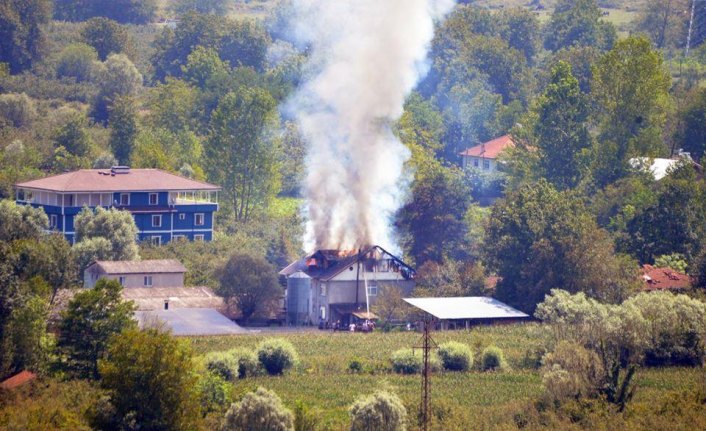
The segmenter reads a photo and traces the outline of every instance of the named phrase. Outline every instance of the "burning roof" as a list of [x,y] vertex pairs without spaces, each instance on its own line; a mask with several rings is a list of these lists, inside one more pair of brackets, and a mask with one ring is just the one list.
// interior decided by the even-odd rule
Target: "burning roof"
[[362,263],[367,266],[371,262],[379,261],[385,259],[390,260],[390,266],[393,271],[400,272],[405,279],[411,279],[415,277],[416,271],[410,266],[378,245],[362,248],[359,250],[340,250],[324,249],[315,251],[314,253],[292,263],[278,273],[288,277],[298,272],[302,272],[310,277],[326,281],[334,277],[347,268],[359,263]]

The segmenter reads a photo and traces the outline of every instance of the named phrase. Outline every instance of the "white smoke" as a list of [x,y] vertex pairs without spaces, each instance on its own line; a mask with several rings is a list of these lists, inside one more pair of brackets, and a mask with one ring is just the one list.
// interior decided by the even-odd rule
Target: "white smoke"
[[396,249],[391,228],[393,215],[402,203],[407,184],[403,177],[403,168],[410,155],[408,149],[392,134],[391,127],[401,116],[405,99],[427,70],[426,54],[433,35],[435,21],[442,18],[454,6],[454,0],[293,0],[295,33],[309,51],[308,71],[310,76],[287,106],[297,119],[308,146],[306,179],[304,187],[307,204],[308,221],[306,245],[311,248],[354,249],[363,245],[376,244]]

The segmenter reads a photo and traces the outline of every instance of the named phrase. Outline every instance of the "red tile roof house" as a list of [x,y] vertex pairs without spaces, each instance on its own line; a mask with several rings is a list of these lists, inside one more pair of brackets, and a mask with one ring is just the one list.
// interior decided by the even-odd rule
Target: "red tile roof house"
[[35,379],[36,375],[30,371],[24,370],[5,380],[0,383],[0,389],[10,390],[23,385]]
[[16,184],[16,202],[20,204],[43,208],[49,217],[50,229],[63,233],[70,242],[75,241],[74,218],[84,207],[113,207],[131,212],[139,231],[137,239],[160,244],[179,238],[191,240],[212,240],[214,214],[218,209],[217,194],[221,187],[155,169],[133,169],[123,166],[115,166],[110,169],[85,169]]
[[505,135],[492,140],[467,149],[459,153],[462,158],[462,167],[465,169],[479,169],[485,172],[492,172],[497,170],[497,159],[500,154],[507,149],[516,146],[510,135]]
[[682,291],[690,289],[692,285],[691,283],[691,279],[688,275],[680,273],[670,268],[658,268],[647,264],[643,266],[643,273],[642,278],[644,282],[643,289],[646,290],[659,290]]

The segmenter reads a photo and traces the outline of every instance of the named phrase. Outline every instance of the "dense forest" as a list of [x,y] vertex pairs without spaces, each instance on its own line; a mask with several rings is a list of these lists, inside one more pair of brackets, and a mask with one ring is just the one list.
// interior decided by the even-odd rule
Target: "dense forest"
[[[131,361],[123,352],[172,355],[175,365],[190,361],[188,347],[157,331],[138,332],[130,320],[131,306],[120,301],[119,287],[108,282],[91,292],[80,292],[60,314],[54,310],[62,290],[80,286],[82,270],[94,259],[179,258],[188,269],[187,284],[220,288],[239,276],[223,270],[239,258],[260,269],[273,296],[275,272],[304,253],[303,181],[306,175],[307,143],[286,104],[308,76],[308,50],[289,32],[293,0],[2,0],[0,10],[0,378],[28,368],[70,385],[63,390],[81,392],[98,377],[105,390],[125,391],[119,369]],[[452,296],[489,295],[556,325],[562,306],[591,308],[591,313],[614,313],[618,320],[640,308],[641,266],[668,267],[691,275],[694,287],[680,304],[691,313],[703,313],[706,283],[706,186],[702,164],[706,146],[706,2],[618,0],[464,0],[437,24],[428,55],[428,72],[407,99],[393,133],[412,153],[405,166],[409,181],[403,205],[392,219],[401,257],[417,268],[417,295]],[[70,245],[61,235],[48,233],[45,213],[14,204],[14,183],[80,169],[116,166],[160,169],[222,186],[213,242],[175,242],[161,246],[136,243],[133,220],[116,210],[83,213],[77,221],[78,241]],[[170,423],[155,421],[144,429],[198,429],[215,402],[193,394],[197,378],[186,372],[170,383],[179,409],[169,410]],[[515,146],[502,154],[500,172],[461,168],[460,151],[510,133]],[[91,426],[102,429],[136,429],[127,412],[139,401],[101,400],[90,409]],[[681,348],[692,351],[655,362],[692,365],[703,362],[706,331],[701,320],[701,329],[690,327]],[[614,382],[631,380],[628,348],[620,344],[611,360]],[[680,160],[658,181],[647,168],[655,157]],[[553,288],[577,294],[551,310]],[[215,395],[219,382],[198,381]],[[55,428],[79,429],[69,421]],[[265,306],[253,308],[255,314],[269,312]],[[124,338],[108,341],[122,330]]]

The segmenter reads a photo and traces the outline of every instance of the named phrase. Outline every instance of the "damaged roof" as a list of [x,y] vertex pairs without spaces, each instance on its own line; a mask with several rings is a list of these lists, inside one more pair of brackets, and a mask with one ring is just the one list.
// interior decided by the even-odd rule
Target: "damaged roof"
[[[375,245],[362,249],[358,252],[351,250],[334,250],[326,249],[318,250],[302,259],[295,261],[280,271],[279,274],[288,277],[293,275],[298,272],[303,273],[312,278],[324,281],[328,281],[349,267],[358,263],[366,258],[372,252],[377,251],[390,257],[394,265],[397,265],[409,278],[413,278],[416,272],[413,268],[400,259],[379,246]],[[312,265],[317,258],[324,261],[324,265]]]
[[691,278],[687,275],[676,271],[668,267],[662,268],[655,267],[651,265],[643,265],[643,273],[642,277],[644,281],[644,289],[649,290],[676,290],[689,289],[691,286]]

